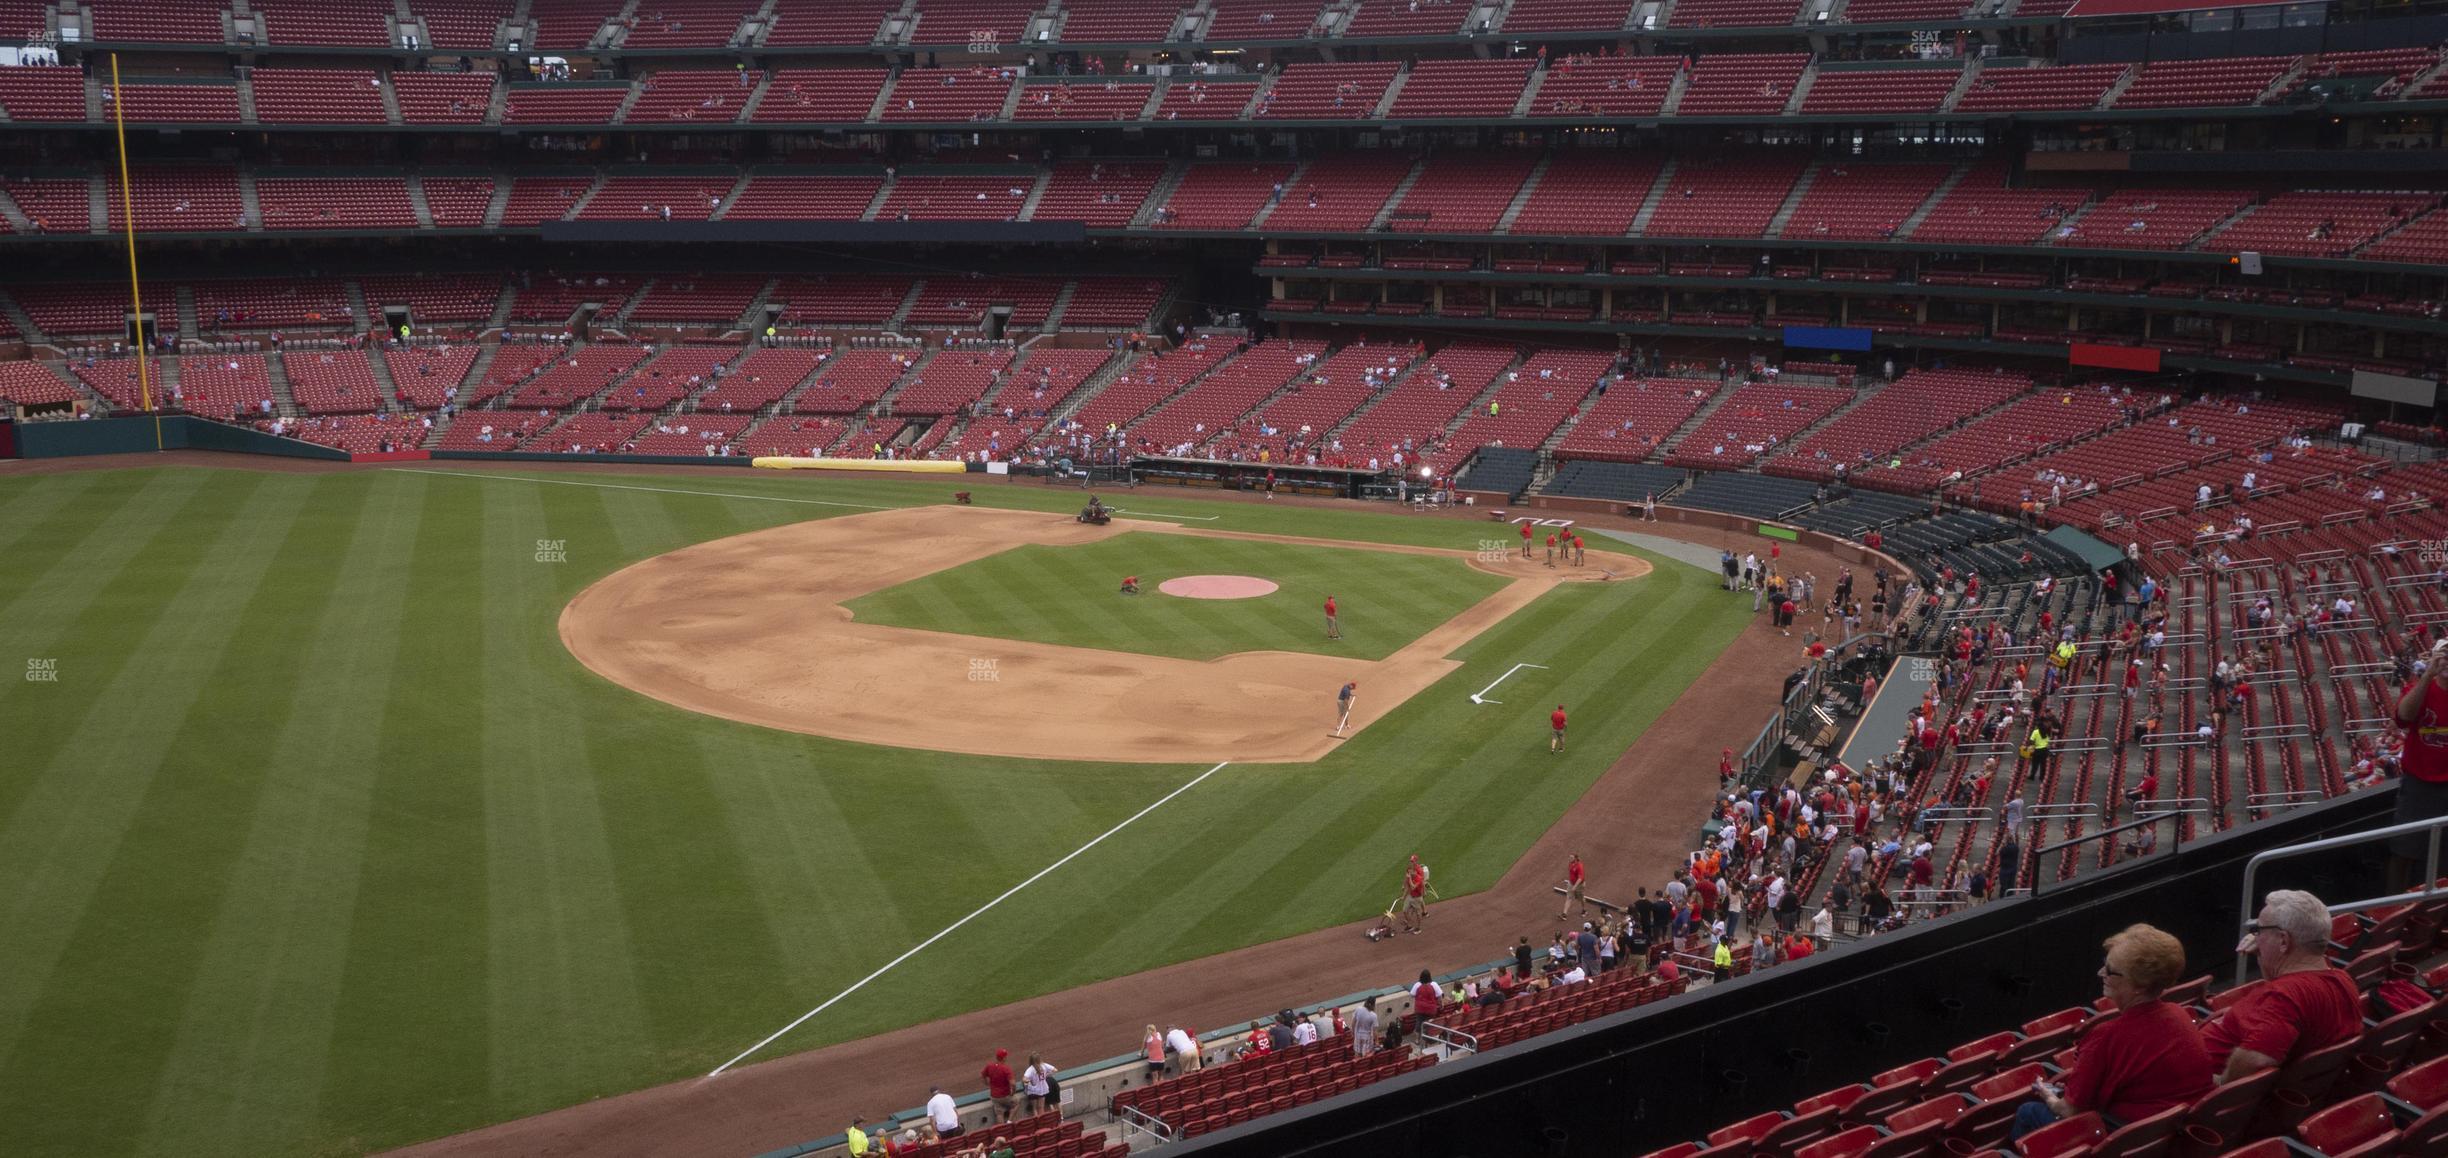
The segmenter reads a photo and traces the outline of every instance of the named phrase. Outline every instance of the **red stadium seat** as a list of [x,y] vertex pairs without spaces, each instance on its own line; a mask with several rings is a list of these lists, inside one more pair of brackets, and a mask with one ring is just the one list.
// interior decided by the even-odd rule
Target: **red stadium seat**
[[2024,1136],[2017,1144],[2019,1153],[2026,1158],[2065,1158],[2086,1153],[2107,1136],[2102,1117],[2095,1113],[2084,1113],[2051,1124]]
[[2370,1158],[2391,1152],[2397,1144],[2397,1130],[2381,1095],[2371,1092],[2306,1116],[2295,1128],[2295,1136],[2319,1153],[2332,1158]]

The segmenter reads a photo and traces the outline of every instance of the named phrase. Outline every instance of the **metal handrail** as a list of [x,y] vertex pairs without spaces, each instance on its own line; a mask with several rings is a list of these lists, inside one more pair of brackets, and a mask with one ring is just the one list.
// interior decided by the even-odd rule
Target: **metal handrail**
[[2247,810],[2265,810],[2275,808],[2289,808],[2316,801],[2327,797],[2324,791],[2308,789],[2293,791],[2269,792],[2250,794],[2244,799]]
[[[2443,828],[2448,830],[2448,817],[2431,817],[2260,852],[2248,859],[2243,876],[2239,914],[2258,913],[2258,907],[2252,904],[2257,874],[2262,865],[2275,860],[2365,844],[2401,835],[2424,833],[2427,838],[2422,890],[2328,906],[2332,916],[2433,898],[2438,892]],[[2238,954],[2236,984],[2245,983],[2248,958]]]
[[[2047,874],[2041,871],[2042,860],[2049,854],[2074,846],[2111,838],[2118,834],[2173,818],[2177,812],[2154,812],[2123,823],[2073,837],[2044,846],[2031,854],[2033,875],[2029,895],[2035,897],[2041,894]],[[2183,825],[2175,825],[2171,850],[2180,848],[2183,837]]]

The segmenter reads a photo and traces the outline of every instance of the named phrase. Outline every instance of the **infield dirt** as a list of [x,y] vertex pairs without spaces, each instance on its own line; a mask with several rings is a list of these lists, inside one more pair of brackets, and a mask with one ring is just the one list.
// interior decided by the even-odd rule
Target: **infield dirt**
[[[1313,762],[1343,742],[1330,735],[1334,689],[1353,679],[1370,689],[1350,724],[1361,730],[1461,665],[1444,657],[1562,582],[1638,578],[1650,564],[1632,556],[1595,551],[1582,569],[1557,569],[1514,555],[1193,529],[1152,522],[1122,522],[1100,527],[1045,513],[940,505],[813,520],[700,544],[633,564],[588,587],[563,610],[558,629],[571,654],[596,674],[665,703],[721,718],[851,741],[982,755],[1125,762]],[[1442,556],[1513,581],[1380,661],[1278,651],[1250,651],[1202,661],[859,623],[843,605],[854,598],[1023,545],[1066,546],[1144,532]],[[1111,588],[1078,594],[1082,600],[1120,598]]]

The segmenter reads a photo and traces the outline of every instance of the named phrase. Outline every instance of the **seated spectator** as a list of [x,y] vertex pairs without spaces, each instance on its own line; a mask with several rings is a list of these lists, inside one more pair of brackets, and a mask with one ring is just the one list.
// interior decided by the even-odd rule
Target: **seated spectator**
[[2105,940],[2106,958],[2099,971],[2103,994],[2122,1012],[2087,1036],[2061,1087],[2034,1082],[2035,1099],[2018,1107],[2011,1134],[2014,1139],[2061,1119],[2092,1110],[2125,1123],[2195,1100],[2212,1089],[2210,1060],[2185,1010],[2160,1000],[2161,993],[2184,976],[2185,956],[2181,943],[2167,932],[2138,923]]
[[2362,1034],[2358,987],[2345,971],[2330,967],[2324,953],[2332,922],[2327,907],[2314,895],[2298,890],[2271,891],[2237,951],[2254,956],[2264,980],[2202,1027],[2202,1040],[2221,1083],[2274,1067]]

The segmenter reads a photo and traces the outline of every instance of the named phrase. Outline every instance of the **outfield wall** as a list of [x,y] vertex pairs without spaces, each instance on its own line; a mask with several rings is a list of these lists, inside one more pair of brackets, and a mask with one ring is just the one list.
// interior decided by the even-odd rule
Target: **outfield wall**
[[[2096,997],[2100,941],[2131,923],[2148,922],[2175,934],[2188,950],[2187,976],[2231,969],[2237,931],[2250,914],[2236,911],[2245,863],[2258,851],[2388,823],[2396,791],[2392,785],[2308,806],[2270,820],[2044,887],[2040,895],[1997,902],[1627,1012],[1410,1074],[1349,1094],[1166,1148],[1184,1156],[1397,1154],[1438,1158],[1520,1154],[1613,1158],[1703,1137],[1712,1130]],[[2259,889],[2302,888],[2339,902],[2384,892],[2376,845],[2278,863],[2260,874]],[[2050,881],[2058,864],[2054,856],[2039,866],[2040,880]]]
[[30,459],[137,453],[176,449],[200,449],[342,461],[349,457],[340,450],[181,414],[20,424],[17,428],[21,456]]

